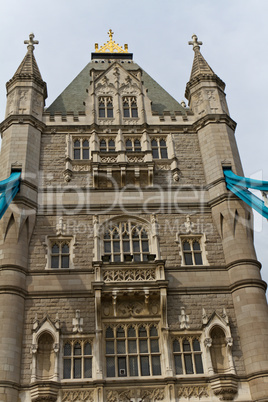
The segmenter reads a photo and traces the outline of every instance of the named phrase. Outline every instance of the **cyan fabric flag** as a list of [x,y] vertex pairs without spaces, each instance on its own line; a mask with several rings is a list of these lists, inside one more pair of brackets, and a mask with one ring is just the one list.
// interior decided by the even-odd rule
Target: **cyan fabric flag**
[[259,213],[263,215],[268,220],[268,209],[262,200],[250,192],[248,188],[256,189],[262,191],[268,191],[268,181],[264,181],[246,178],[238,176],[231,171],[231,169],[224,169],[225,181],[226,179],[227,188],[231,191],[242,200],[254,209]]
[[6,179],[0,182],[0,192],[2,193],[0,196],[0,219],[1,219],[8,207],[19,190],[20,178],[21,173],[19,172],[13,172],[8,179]]

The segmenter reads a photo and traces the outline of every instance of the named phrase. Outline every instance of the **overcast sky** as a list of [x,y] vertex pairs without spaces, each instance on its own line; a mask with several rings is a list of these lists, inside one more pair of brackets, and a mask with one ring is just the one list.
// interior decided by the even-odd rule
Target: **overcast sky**
[[[36,46],[35,54],[43,79],[47,82],[48,92],[47,107],[51,103],[85,66],[89,61],[96,42],[101,45],[108,40],[107,31],[112,27],[115,41],[121,45],[128,43],[130,52],[134,53],[134,60],[175,98],[179,101],[184,99],[185,86],[189,78],[194,54],[188,42],[194,32],[203,43],[201,51],[214,72],[226,83],[227,100],[231,116],[237,122],[236,137],[246,177],[268,180],[268,165],[267,161],[268,141],[268,97],[267,93],[268,85],[268,0],[193,0],[188,2],[184,0],[112,0],[49,0],[43,1],[23,0],[2,0],[0,7],[1,22],[0,27],[0,52],[1,56],[0,93],[0,121],[4,119],[6,96],[5,84],[13,75],[23,58],[27,49],[23,43],[31,31],[40,43]],[[258,258],[263,264],[262,272],[264,279],[268,282],[268,221],[255,214],[255,242]]]

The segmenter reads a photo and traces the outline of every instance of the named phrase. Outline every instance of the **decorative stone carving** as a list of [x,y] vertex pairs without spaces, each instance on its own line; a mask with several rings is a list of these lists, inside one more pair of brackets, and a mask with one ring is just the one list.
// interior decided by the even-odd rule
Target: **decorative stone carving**
[[156,272],[155,268],[146,269],[145,267],[144,269],[138,268],[134,268],[132,269],[117,269],[119,270],[108,269],[103,271],[103,278],[104,282],[120,282],[124,281],[128,282],[135,281],[155,281],[156,279]]
[[91,172],[92,170],[92,169],[91,165],[86,164],[82,165],[81,164],[77,164],[72,166],[72,170],[76,172]]
[[59,217],[58,221],[56,225],[56,234],[59,235],[65,235],[66,229],[66,224],[63,223],[63,217]]
[[178,390],[178,397],[181,398],[192,398],[209,397],[209,390],[207,386],[206,385],[202,385],[200,386],[187,386],[179,387]]
[[73,332],[77,332],[82,333],[83,331],[83,318],[80,317],[80,310],[76,310],[76,314],[72,321],[73,328]]
[[140,163],[144,162],[144,156],[139,157],[135,156],[128,156],[128,162],[133,163]]
[[111,390],[107,392],[106,399],[107,402],[129,402],[131,399],[132,394],[131,390],[127,390],[119,391]]
[[165,399],[165,392],[164,388],[155,388],[153,389],[141,390],[141,395],[142,401],[146,402],[157,401],[161,401]]
[[202,319],[203,325],[206,325],[208,322],[208,316],[205,309],[203,307],[202,312]]
[[179,315],[180,327],[182,329],[188,329],[190,328],[189,321],[189,316],[185,314],[185,307],[181,307],[181,315]]
[[141,314],[145,307],[144,303],[136,302],[130,303],[132,302],[123,302],[118,305],[118,315],[121,315],[125,317],[130,317],[136,316]]
[[156,169],[157,170],[171,170],[171,166],[168,164],[157,164],[155,165]]
[[94,402],[94,391],[92,390],[73,390],[69,391],[63,391],[62,402],[76,402],[74,401],[81,402]]
[[113,157],[108,156],[104,157],[101,157],[101,162],[104,163],[116,163],[117,161],[117,157]]

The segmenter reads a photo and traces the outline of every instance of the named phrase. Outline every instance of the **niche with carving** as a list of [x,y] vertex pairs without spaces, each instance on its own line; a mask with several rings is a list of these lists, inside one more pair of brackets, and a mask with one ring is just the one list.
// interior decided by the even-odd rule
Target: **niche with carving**
[[214,327],[211,332],[210,336],[212,340],[211,351],[211,357],[213,369],[214,373],[217,374],[226,373],[224,372],[229,371],[229,364],[227,352],[227,347],[225,334],[223,330],[219,327]]
[[37,360],[36,380],[50,380],[54,377],[55,359],[55,355],[53,346],[54,342],[53,338],[48,332],[44,332],[38,339]]

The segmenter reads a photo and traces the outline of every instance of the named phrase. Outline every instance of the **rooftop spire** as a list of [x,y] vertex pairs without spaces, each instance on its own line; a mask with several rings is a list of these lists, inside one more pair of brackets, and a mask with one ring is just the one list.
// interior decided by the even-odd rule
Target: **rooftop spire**
[[193,46],[193,49],[195,53],[190,79],[190,81],[197,76],[201,74],[211,75],[215,75],[215,74],[202,55],[200,51],[200,47],[203,43],[200,41],[198,41],[198,37],[195,34],[191,36],[193,40],[188,42],[188,44]]
[[98,45],[98,43],[95,43],[95,52],[98,53],[128,53],[128,45],[126,44],[124,45],[124,49],[113,41],[113,35],[114,33],[110,28],[108,32],[109,37],[109,41],[105,44],[99,48]]

